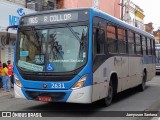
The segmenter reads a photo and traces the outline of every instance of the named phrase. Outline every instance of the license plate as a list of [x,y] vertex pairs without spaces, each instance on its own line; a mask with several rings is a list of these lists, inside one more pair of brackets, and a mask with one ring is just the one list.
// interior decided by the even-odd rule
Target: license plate
[[51,102],[52,100],[52,98],[47,96],[38,96],[38,100],[40,101],[47,102]]

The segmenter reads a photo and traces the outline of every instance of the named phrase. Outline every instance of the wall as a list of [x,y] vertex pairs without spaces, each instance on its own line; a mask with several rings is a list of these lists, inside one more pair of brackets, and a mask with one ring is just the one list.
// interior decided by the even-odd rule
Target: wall
[[111,15],[117,17],[115,18],[120,18],[120,6],[118,5],[120,2],[120,0],[99,0],[99,9]]
[[[98,9],[99,9],[109,14],[118,18],[120,18],[120,5],[119,7],[120,0],[97,0],[98,2]],[[64,0],[64,8],[73,8],[88,7],[93,7],[93,0],[71,0],[73,1],[69,0]]]
[[85,7],[91,7],[92,5],[91,0],[64,0],[64,8],[72,8]]
[[2,2],[13,4],[20,5],[18,6],[25,7],[25,1],[27,0],[0,0]]

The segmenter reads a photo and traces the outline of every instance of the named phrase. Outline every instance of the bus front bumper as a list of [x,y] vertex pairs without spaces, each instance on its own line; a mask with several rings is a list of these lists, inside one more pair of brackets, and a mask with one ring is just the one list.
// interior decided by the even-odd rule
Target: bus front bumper
[[50,103],[51,102],[60,102],[77,103],[91,103],[91,96],[92,90],[92,86],[88,86],[81,88],[73,90],[49,90],[33,89],[21,88],[16,85],[14,85],[14,89],[15,97],[17,98],[21,98],[31,100],[40,100],[37,98],[42,97],[50,97],[51,99]]

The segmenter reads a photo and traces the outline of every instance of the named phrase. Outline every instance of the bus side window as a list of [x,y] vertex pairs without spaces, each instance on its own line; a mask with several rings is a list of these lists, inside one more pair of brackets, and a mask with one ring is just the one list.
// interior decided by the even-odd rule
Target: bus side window
[[152,53],[151,45],[151,41],[148,37],[147,39],[147,43],[148,55],[151,55]]
[[142,54],[141,47],[141,36],[140,35],[136,33],[135,35],[136,47],[136,54],[141,55]]
[[146,43],[146,39],[143,35],[142,38],[142,43],[143,55],[147,55]]
[[105,34],[104,30],[98,28],[94,28],[94,34],[93,32],[94,36],[94,50],[96,54],[104,54],[104,48],[105,38]]
[[111,24],[107,24],[106,28],[107,42],[107,48],[109,53],[117,53],[118,49],[117,48],[117,42],[116,31],[116,27],[115,26]]
[[128,31],[128,51],[130,55],[134,55],[135,53],[135,43],[134,36],[134,32],[133,32],[129,30]]

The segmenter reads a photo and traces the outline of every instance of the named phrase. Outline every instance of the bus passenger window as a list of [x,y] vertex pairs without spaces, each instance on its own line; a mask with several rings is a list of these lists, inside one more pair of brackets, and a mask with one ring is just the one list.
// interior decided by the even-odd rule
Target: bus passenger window
[[127,44],[126,37],[126,33],[125,29],[121,28],[118,28],[118,38],[119,42],[118,40],[119,53],[127,53]]
[[141,38],[139,34],[135,34],[136,46],[136,53],[140,55],[142,54],[141,47]]
[[108,24],[106,28],[107,30],[106,29],[107,34],[106,32],[107,36],[107,42],[108,52],[111,53],[117,53],[117,43],[116,34],[116,30],[115,26],[109,25]]
[[96,54],[104,54],[104,44],[105,38],[105,34],[104,30],[100,29],[94,28],[94,46],[95,48],[94,49]]
[[147,38],[147,43],[148,55],[151,55],[152,50],[151,49],[151,42],[149,38]]
[[143,55],[147,55],[146,44],[146,39],[143,35],[142,39],[142,43]]
[[130,55],[134,55],[135,53],[135,47],[134,34],[132,31],[128,31],[128,50]]

